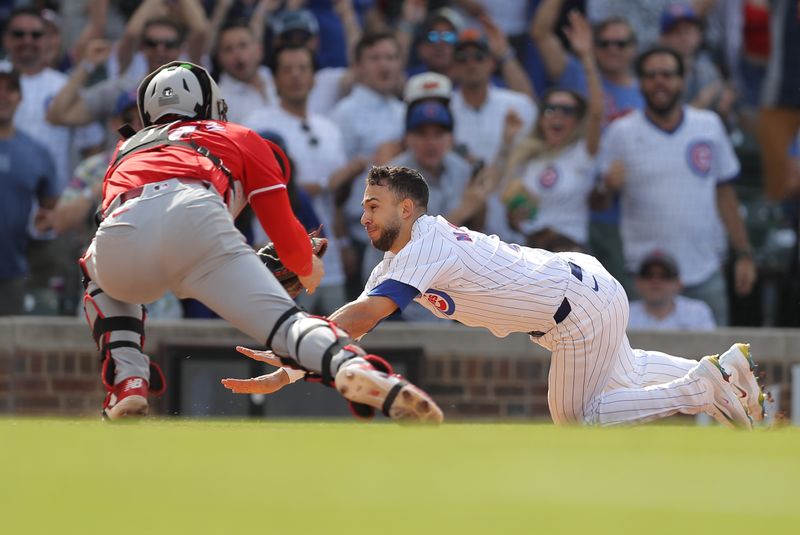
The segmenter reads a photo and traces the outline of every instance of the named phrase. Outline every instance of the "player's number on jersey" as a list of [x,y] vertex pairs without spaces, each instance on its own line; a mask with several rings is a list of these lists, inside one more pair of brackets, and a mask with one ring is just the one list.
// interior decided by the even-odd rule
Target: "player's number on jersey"
[[196,125],[185,125],[177,128],[171,131],[168,136],[168,140],[175,141],[187,137],[197,129]]

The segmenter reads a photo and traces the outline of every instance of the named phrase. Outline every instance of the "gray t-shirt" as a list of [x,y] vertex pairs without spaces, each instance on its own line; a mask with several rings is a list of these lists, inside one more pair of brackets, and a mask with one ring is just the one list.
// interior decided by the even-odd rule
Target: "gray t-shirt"
[[104,121],[113,115],[118,100],[121,95],[128,92],[136,90],[141,80],[133,80],[128,77],[124,76],[106,79],[83,90],[82,95],[93,120],[100,121]]

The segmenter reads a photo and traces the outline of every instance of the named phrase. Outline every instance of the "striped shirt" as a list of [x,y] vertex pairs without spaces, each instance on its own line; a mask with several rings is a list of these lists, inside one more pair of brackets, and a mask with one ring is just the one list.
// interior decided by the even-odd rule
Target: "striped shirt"
[[503,242],[496,235],[489,236],[461,227],[456,227],[440,216],[423,215],[413,225],[410,241],[396,254],[388,252],[374,269],[365,287],[365,295],[380,295],[392,298],[401,309],[409,302],[394,295],[393,288],[400,286],[416,290],[414,299],[438,317],[453,319],[469,326],[484,327],[501,338],[513,332],[548,331],[554,324],[553,316],[564,298],[570,271],[565,261],[557,255],[540,249],[533,249]]

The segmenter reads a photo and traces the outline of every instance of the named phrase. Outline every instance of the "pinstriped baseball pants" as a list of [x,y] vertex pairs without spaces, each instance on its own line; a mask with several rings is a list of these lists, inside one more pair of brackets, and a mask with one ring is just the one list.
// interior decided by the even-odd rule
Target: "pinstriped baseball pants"
[[608,425],[644,422],[676,413],[695,414],[702,411],[710,401],[705,384],[687,377],[687,373],[698,362],[657,352],[632,349],[625,332],[629,314],[628,298],[622,287],[594,257],[577,253],[563,253],[562,258],[581,266],[582,280],[571,276],[565,296],[571,305],[571,313],[536,342],[552,351],[548,385],[548,404],[553,421],[558,424],[578,423]]

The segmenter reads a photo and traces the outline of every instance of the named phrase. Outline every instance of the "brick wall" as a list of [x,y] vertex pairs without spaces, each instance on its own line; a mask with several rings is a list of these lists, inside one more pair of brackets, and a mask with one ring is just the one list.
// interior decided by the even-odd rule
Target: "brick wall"
[[88,353],[84,351],[55,351],[23,349],[14,349],[0,353],[0,411],[26,415],[80,415],[97,414],[104,395],[104,391],[98,380],[98,359],[96,353]]
[[464,358],[459,355],[433,356],[426,359],[423,382],[428,392],[437,400],[449,418],[512,418],[547,417],[547,363],[520,358],[474,357]]
[[[397,351],[423,356],[418,373],[419,384],[439,402],[449,419],[516,419],[547,418],[547,379],[549,356],[546,351],[530,343],[525,335],[498,339],[483,331],[456,326],[424,325],[411,328],[405,324],[384,325],[368,336],[367,349],[377,353]],[[84,323],[78,318],[0,318],[0,414],[97,416],[105,393],[100,383],[98,355]],[[800,330],[719,330],[709,334],[633,333],[631,345],[698,357],[712,348],[720,352],[736,340],[749,340],[765,374],[764,383],[781,385],[781,408],[789,409],[790,366],[800,362]],[[195,320],[176,322],[148,322],[147,352],[160,362],[170,376],[169,348],[186,346],[211,348],[210,353],[225,358],[237,358],[220,353],[251,342],[223,322]],[[151,413],[166,414],[172,401],[167,397],[152,400]]]

